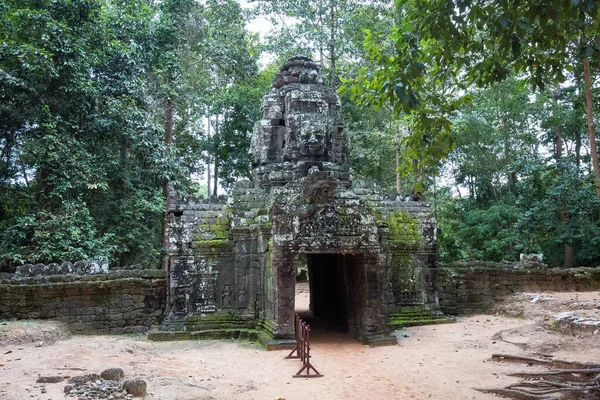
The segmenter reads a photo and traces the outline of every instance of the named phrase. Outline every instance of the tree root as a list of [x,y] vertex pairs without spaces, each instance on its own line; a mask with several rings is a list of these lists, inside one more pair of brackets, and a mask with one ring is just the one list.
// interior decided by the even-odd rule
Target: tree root
[[525,363],[529,365],[544,365],[548,366],[552,365],[553,361],[549,360],[543,360],[526,357],[520,356],[501,354],[493,354],[491,358],[493,362],[494,361],[506,361],[520,363]]
[[572,395],[574,394],[581,399],[583,395],[592,393],[600,395],[600,385],[596,386],[586,386],[568,387],[548,389],[538,390],[530,390],[520,389],[514,386],[503,388],[480,388],[474,389],[482,392],[495,394],[512,399],[523,400],[539,399],[546,400],[553,400],[563,398],[568,393]]
[[[535,372],[518,372],[507,375],[526,379],[518,383],[509,385],[503,388],[482,388],[477,390],[519,400],[528,400],[537,399],[548,400],[568,397],[581,399],[590,394],[596,398],[600,398],[600,364],[593,363],[571,362],[556,360],[544,360],[520,356],[493,354],[492,361],[506,361],[520,363],[525,363],[529,365],[541,365],[554,370]],[[566,369],[556,369],[559,365]]]
[[554,369],[583,369],[600,368],[600,363],[580,362],[575,362],[560,360],[546,360],[534,358],[504,354],[493,354],[491,358],[494,361],[506,361],[518,363],[524,363],[530,365],[544,365]]
[[565,370],[557,370],[537,372],[519,372],[508,374],[510,376],[520,377],[527,378],[543,378],[547,376],[558,375],[592,375],[600,373],[600,369],[569,369]]
[[499,395],[503,397],[520,400],[536,400],[538,399],[543,400],[554,400],[554,398],[549,396],[528,394],[523,392],[519,390],[503,388],[478,388],[474,389],[485,393],[489,393]]

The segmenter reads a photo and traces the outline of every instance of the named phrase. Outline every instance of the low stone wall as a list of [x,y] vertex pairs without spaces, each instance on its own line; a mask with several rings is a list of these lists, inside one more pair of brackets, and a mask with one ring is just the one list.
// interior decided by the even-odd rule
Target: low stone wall
[[0,275],[0,319],[53,319],[67,323],[74,334],[117,334],[147,331],[151,325],[159,323],[165,309],[167,286],[167,275],[165,271],[155,270],[143,270],[139,271],[115,271],[98,275],[62,275],[23,277],[6,274]]
[[471,314],[485,311],[492,303],[511,293],[520,292],[565,291],[579,291],[600,290],[600,268],[547,269],[543,268],[518,268],[502,263],[480,262],[464,262],[448,265],[438,268],[436,287],[441,311],[446,314],[454,315],[459,314]]

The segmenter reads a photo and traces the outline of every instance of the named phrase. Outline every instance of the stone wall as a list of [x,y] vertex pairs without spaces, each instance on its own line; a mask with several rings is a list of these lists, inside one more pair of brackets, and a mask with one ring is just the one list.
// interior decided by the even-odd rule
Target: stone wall
[[166,300],[167,280],[166,272],[157,270],[143,270],[139,271],[116,271],[99,275],[62,275],[23,277],[6,274],[0,275],[0,319],[53,319],[67,323],[74,334],[117,334],[147,331],[151,325],[159,323],[164,312]]
[[600,290],[600,268],[549,269],[545,268],[516,268],[512,266],[500,263],[482,262],[465,262],[445,266],[437,269],[437,280],[436,287],[441,311],[447,314],[470,314],[485,311],[491,304],[507,295],[518,292],[569,291],[579,291]]
[[60,264],[56,263],[44,264],[40,263],[36,264],[27,264],[16,267],[15,276],[20,277],[47,275],[64,275],[68,274],[89,275],[107,273],[109,270],[107,262],[100,262],[76,261],[75,263],[67,262]]

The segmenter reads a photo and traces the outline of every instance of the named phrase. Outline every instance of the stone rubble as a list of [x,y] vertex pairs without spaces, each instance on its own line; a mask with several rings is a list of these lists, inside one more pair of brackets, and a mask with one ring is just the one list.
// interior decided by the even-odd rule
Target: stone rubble
[[[110,368],[103,371],[100,375],[96,374],[89,374],[71,377],[67,380],[67,384],[64,388],[65,395],[80,400],[96,400],[100,399],[117,400],[131,400],[136,397],[142,397],[146,395],[147,383],[143,380],[138,378],[122,381],[124,377],[124,371],[120,368]],[[40,376],[35,383],[56,383],[64,381],[66,377],[60,376]],[[47,389],[41,385],[41,393],[46,393]]]

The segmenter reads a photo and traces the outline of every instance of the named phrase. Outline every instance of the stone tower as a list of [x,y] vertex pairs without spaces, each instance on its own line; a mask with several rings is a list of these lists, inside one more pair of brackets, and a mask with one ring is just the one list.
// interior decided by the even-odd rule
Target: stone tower
[[239,181],[226,204],[183,201],[173,194],[169,231],[170,239],[170,313],[163,327],[191,333],[219,329],[259,330],[261,339],[266,345],[293,338],[296,273],[300,258],[306,259],[311,293],[311,309],[314,314],[343,326],[354,337],[365,342],[392,342],[387,324],[389,314],[406,306],[425,305],[437,308],[435,294],[427,289],[433,287],[436,248],[433,223],[427,203],[385,198],[376,187],[355,185],[350,181],[348,161],[348,140],[341,118],[341,102],[336,92],[327,86],[316,64],[305,56],[295,56],[285,63],[274,81],[272,90],[263,97],[261,120],[256,123],[250,150],[252,180]]

